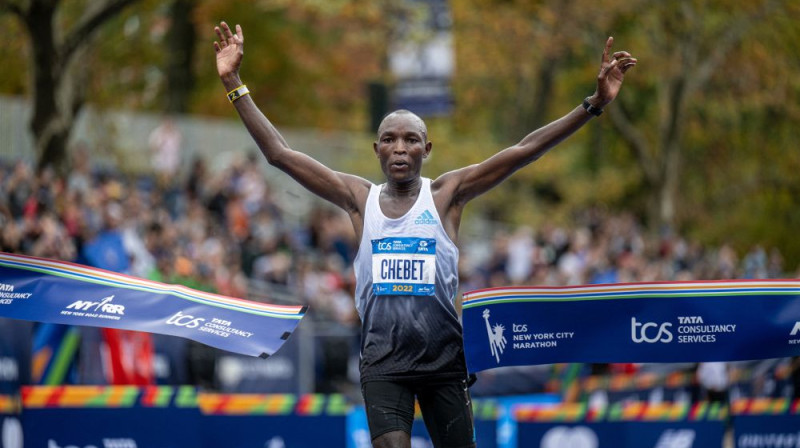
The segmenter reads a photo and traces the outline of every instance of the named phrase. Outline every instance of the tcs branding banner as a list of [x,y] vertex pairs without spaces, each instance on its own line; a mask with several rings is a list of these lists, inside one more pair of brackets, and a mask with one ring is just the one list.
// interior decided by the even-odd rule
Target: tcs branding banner
[[643,402],[630,402],[601,409],[588,409],[585,404],[568,403],[551,407],[541,407],[521,406],[515,409],[514,415],[517,428],[516,447],[562,448],[586,448],[623,447],[640,448],[644,447],[663,448],[701,448],[722,446],[727,407],[719,404],[699,403],[693,405],[665,402],[654,404]]
[[724,426],[721,422],[684,422],[679,424],[663,422],[608,422],[573,424],[555,423],[536,423],[524,422],[518,424],[518,447],[560,448],[568,447],[573,448],[629,447],[634,448],[648,447],[667,448],[717,447],[722,446]]
[[503,366],[546,364],[569,362],[680,362],[725,361],[776,358],[800,355],[800,280],[743,280],[725,281],[624,284],[565,287],[524,287],[485,289],[464,294],[463,319],[465,346],[468,368],[472,372]]
[[800,447],[800,399],[791,400],[784,398],[755,398],[751,399],[740,399],[733,402],[731,406],[735,439],[735,447],[740,448],[795,448]]
[[154,282],[70,263],[10,254],[0,253],[0,317],[49,323],[101,327],[141,331],[183,337],[231,352],[264,357],[271,355],[287,340],[305,313],[305,307],[263,304],[193,290],[185,287]]

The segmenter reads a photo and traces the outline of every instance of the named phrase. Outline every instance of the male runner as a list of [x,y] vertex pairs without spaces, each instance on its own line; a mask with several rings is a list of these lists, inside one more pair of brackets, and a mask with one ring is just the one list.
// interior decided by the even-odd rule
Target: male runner
[[294,151],[256,106],[238,75],[243,55],[243,30],[237,24],[235,35],[224,21],[215,30],[220,41],[214,43],[219,76],[241,119],[270,164],[286,172],[307,189],[347,211],[360,244],[354,264],[357,281],[355,303],[362,322],[361,362],[360,367],[362,388],[373,445],[378,448],[409,447],[415,396],[432,439],[436,447],[474,447],[475,440],[464,356],[462,329],[453,303],[458,289],[456,242],[462,213],[467,202],[492,188],[519,169],[531,163],[598,114],[618,95],[625,73],[638,62],[625,50],[610,54],[613,38],[607,38],[595,93],[563,117],[527,135],[520,142],[477,164],[448,172],[433,180],[421,177],[422,162],[433,150],[424,121],[409,111],[394,111],[382,121],[373,148],[386,179],[380,186],[360,177],[334,171],[303,153]]

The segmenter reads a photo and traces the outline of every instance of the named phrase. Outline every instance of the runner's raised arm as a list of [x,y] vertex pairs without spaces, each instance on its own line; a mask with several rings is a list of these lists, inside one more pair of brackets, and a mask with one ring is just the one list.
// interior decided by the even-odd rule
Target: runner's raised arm
[[561,118],[546,125],[530,133],[518,143],[495,154],[483,162],[448,173],[437,179],[437,183],[446,182],[455,182],[453,201],[458,204],[463,204],[477,196],[484,193],[501,182],[516,171],[541,157],[545,153],[579,129],[592,118],[602,113],[603,107],[613,101],[619,92],[626,72],[637,64],[637,60],[625,51],[618,51],[609,56],[614,38],[608,37],[602,56],[601,65],[598,75],[596,91],[581,104]]
[[258,108],[239,77],[239,70],[243,57],[243,45],[244,39],[241,26],[237,25],[235,34],[223,20],[215,30],[219,40],[214,43],[218,73],[231,101],[239,114],[245,126],[270,164],[285,172],[313,193],[341,207],[354,218],[360,213],[357,204],[364,202],[370,183],[360,177],[335,171],[303,153],[293,150],[275,127]]

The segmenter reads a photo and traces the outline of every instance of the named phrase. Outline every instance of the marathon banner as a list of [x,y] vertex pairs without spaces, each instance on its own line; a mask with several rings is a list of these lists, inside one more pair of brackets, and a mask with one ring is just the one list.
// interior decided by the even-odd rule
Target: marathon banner
[[735,447],[740,448],[756,448],[760,447],[793,448],[800,446],[800,399],[774,398],[758,397],[760,398],[739,399],[732,402],[731,409],[735,441]]
[[0,448],[40,447],[53,448],[97,448],[252,447],[275,448],[298,447],[325,447],[346,448],[346,420],[351,406],[343,395],[303,394],[223,394],[205,393],[188,386],[172,387],[94,386],[37,386],[22,388],[22,413],[12,430],[1,434],[15,437],[13,445],[0,439]]
[[614,447],[625,448],[655,447],[660,448],[722,447],[728,407],[718,403],[699,402],[693,405],[664,402],[658,403],[631,402],[598,410],[588,409],[585,404],[569,403],[549,408],[520,406],[513,411],[516,428],[515,442],[509,446],[551,448],[575,447],[580,448]]
[[183,286],[164,284],[71,263],[0,252],[0,317],[49,323],[110,328],[139,331],[183,337],[227,351],[265,358],[276,352],[292,333],[305,313],[305,307],[264,304],[197,291]]
[[197,404],[197,392],[193,387],[185,386],[179,388],[161,387],[111,386],[27,386],[22,389],[21,431],[17,433],[15,442],[7,445],[0,444],[4,448],[42,447],[53,448],[131,448],[202,447],[206,446],[202,416]]
[[622,284],[563,287],[512,287],[477,290],[464,294],[463,309],[464,344],[469,372],[476,372],[497,367],[575,362],[589,363],[692,362],[748,360],[800,356],[800,280],[737,280],[719,281]]

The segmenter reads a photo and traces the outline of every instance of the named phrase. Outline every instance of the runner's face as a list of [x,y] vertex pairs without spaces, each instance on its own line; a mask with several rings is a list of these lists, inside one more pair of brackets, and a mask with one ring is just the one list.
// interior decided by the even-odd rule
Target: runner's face
[[379,130],[378,141],[374,143],[374,149],[380,161],[381,167],[387,179],[399,182],[411,180],[420,176],[422,161],[430,153],[431,143],[426,141],[421,120],[413,114],[397,114],[386,119]]

